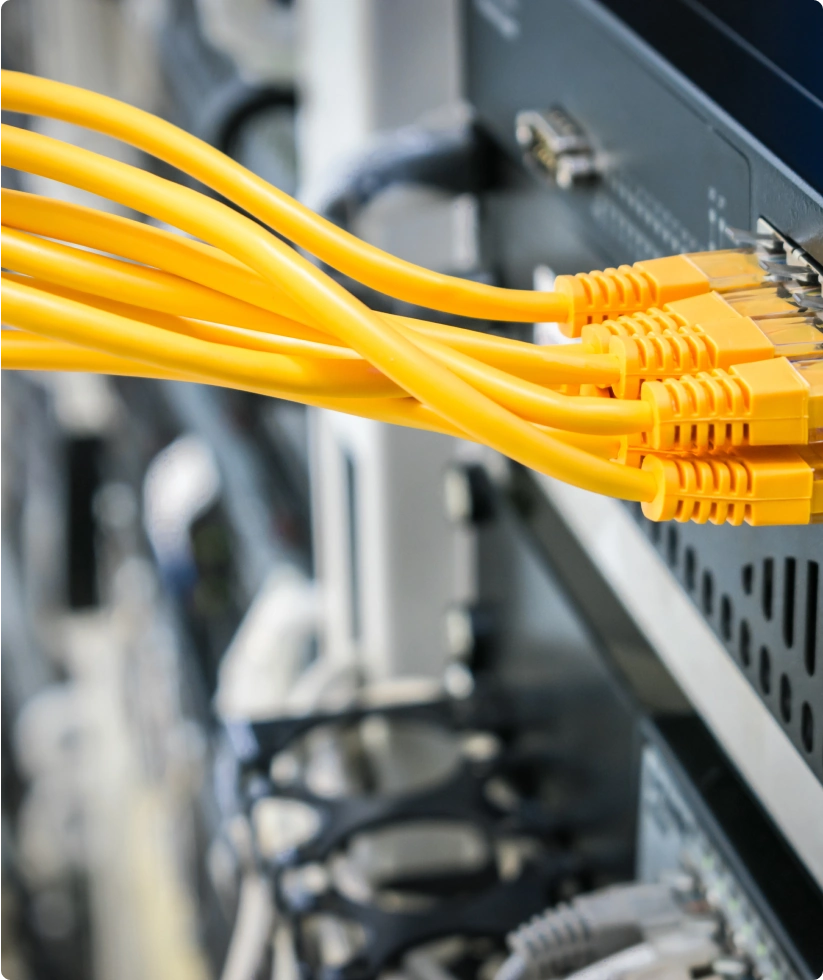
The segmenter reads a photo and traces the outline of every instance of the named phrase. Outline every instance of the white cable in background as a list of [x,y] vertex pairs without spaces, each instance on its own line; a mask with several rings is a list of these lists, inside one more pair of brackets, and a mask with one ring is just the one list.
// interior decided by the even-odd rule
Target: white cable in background
[[270,940],[275,918],[275,910],[271,886],[267,878],[256,870],[245,872],[241,882],[237,916],[226,960],[219,980],[251,980],[258,968]]

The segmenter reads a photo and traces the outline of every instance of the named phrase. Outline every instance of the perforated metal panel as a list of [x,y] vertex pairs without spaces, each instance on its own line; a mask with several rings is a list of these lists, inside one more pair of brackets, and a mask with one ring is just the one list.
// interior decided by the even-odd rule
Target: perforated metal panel
[[[501,186],[482,199],[481,216],[486,260],[506,285],[529,286],[536,264],[548,265],[558,273],[608,265],[685,248],[722,245],[721,224],[754,227],[764,218],[820,262],[823,213],[819,196],[764,154],[761,147],[689,81],[686,76],[594,0],[522,0],[517,4],[465,0],[467,44],[467,92],[481,120],[510,162],[500,168]],[[823,527],[759,529],[670,524],[645,527],[647,533],[732,657],[822,783],[823,779],[823,653],[821,649]],[[567,192],[538,183],[516,168],[515,118],[522,109],[562,105],[610,159],[605,178]],[[634,4],[652,13],[658,4]],[[608,8],[633,6],[607,0]]]
[[823,526],[767,528],[696,526],[673,523],[655,524],[645,520],[636,506],[634,510],[649,537],[741,670],[823,783],[823,575]]

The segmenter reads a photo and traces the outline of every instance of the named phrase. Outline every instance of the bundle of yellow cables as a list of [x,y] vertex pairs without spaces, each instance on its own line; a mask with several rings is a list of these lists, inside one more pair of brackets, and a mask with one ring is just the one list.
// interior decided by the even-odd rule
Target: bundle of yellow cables
[[529,467],[583,488],[630,500],[651,501],[656,493],[652,474],[615,462],[619,436],[642,432],[650,423],[645,402],[565,395],[554,389],[565,384],[611,385],[617,380],[615,363],[609,355],[580,354],[576,348],[545,348],[460,328],[373,312],[267,227],[347,275],[385,293],[433,309],[479,318],[529,322],[566,319],[569,301],[557,294],[502,289],[428,271],[386,254],[339,229],[211,147],[162,120],[110,98],[41,78],[2,72],[3,109],[62,120],[115,137],[178,168],[238,205],[252,218],[187,187],[55,139],[11,126],[2,126],[2,164],[89,191],[181,230],[191,238],[99,211],[27,193],[2,191],[3,307],[2,348],[3,368],[80,371],[195,381],[257,392],[393,423],[442,432],[484,443]]

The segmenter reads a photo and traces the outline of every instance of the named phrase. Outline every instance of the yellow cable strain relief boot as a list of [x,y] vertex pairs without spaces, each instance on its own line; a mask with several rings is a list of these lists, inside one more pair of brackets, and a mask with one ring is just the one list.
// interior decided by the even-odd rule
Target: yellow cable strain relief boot
[[605,351],[617,357],[620,365],[621,379],[613,391],[620,398],[637,398],[643,381],[682,376],[750,361],[769,359],[775,355],[774,344],[755,321],[741,315],[716,292],[666,304],[664,309],[651,309],[645,313],[585,328],[583,332],[583,348],[588,353]]
[[589,324],[581,329],[581,347],[585,354],[608,354],[611,341],[614,337],[631,338],[645,337],[652,334],[660,335],[670,331],[678,331],[682,325],[680,321],[655,306],[645,311],[629,315],[622,315],[615,319],[609,319],[599,324]]
[[657,492],[653,500],[642,504],[644,516],[655,521],[675,520],[687,522],[741,525],[744,521],[753,526],[818,523],[823,519],[823,456],[816,449],[795,450],[785,447],[766,449],[749,449],[722,456],[684,456],[647,454],[643,460],[642,469],[653,475],[657,483]]
[[693,452],[718,451],[741,446],[758,446],[803,445],[819,441],[823,433],[823,358],[794,362],[780,358],[733,366],[729,372],[717,370],[686,377],[644,383],[640,398],[652,408],[653,428],[644,434],[647,448],[660,451]]
[[781,286],[770,283],[764,283],[758,287],[750,289],[732,291],[723,295],[725,300],[738,314],[758,320],[797,314],[799,310],[798,304],[791,297]]
[[770,318],[756,319],[757,326],[769,340],[775,349],[775,356],[783,356],[793,359],[823,357],[823,320],[819,315],[811,314],[795,315]]
[[754,253],[744,250],[725,250],[716,252],[696,253],[654,259],[585,274],[557,276],[555,290],[567,298],[570,309],[567,322],[561,326],[568,337],[579,337],[583,327],[622,315],[639,312],[677,300],[713,291],[723,292],[753,288],[762,282],[765,275]]
[[581,334],[583,350],[587,353],[607,353],[612,336],[637,338],[660,333],[701,330],[701,325],[749,316],[765,331],[768,319],[804,316],[796,303],[782,296],[779,287],[765,285],[755,289],[731,292],[721,296],[717,291],[663,304],[662,308],[655,307],[633,315],[627,315],[582,327]]

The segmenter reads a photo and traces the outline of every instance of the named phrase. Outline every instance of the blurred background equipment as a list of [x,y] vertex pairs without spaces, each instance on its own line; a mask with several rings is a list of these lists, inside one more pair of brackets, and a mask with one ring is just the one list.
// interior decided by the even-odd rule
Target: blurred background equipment
[[[141,379],[7,372],[2,390],[2,974],[11,978],[367,980],[815,979],[823,970],[823,671],[820,590],[821,528],[728,528],[646,522],[637,509],[539,477],[488,450],[449,438],[213,387]],[[2,6],[3,65],[102,91],[165,116],[373,244],[439,271],[509,287],[551,289],[554,275],[725,245],[728,228],[753,229],[823,267],[823,175],[814,137],[823,123],[819,62],[823,14],[811,0],[792,0],[780,18],[766,4],[630,3],[608,0],[10,0]],[[180,179],[179,174],[104,138],[42,120],[14,120]],[[483,323],[483,330],[540,343],[558,342],[556,324]],[[3,185],[83,201],[66,186],[5,171]],[[427,311],[345,282],[378,310],[426,318]],[[535,125],[555,149],[535,158]]]

